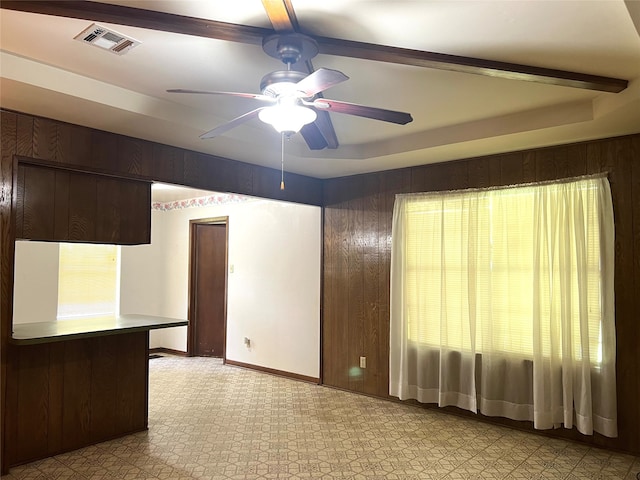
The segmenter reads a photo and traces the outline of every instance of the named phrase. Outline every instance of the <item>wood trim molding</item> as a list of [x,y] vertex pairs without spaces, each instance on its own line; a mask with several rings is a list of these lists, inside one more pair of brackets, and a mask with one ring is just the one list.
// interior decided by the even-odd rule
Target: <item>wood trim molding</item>
[[150,348],[149,350],[149,354],[166,354],[178,356],[185,357],[187,356],[187,352],[163,347],[156,347],[154,348]]
[[109,170],[83,165],[60,164],[62,163],[45,159],[16,155],[14,155],[15,161],[15,168],[20,164],[37,166],[78,173],[97,175],[105,177],[116,178],[125,181],[142,183],[143,184],[151,184],[153,182],[147,178],[133,174],[123,174],[111,172]]
[[261,372],[283,377],[315,384],[320,384],[320,379],[316,377],[307,376],[290,372],[270,368],[236,361],[228,359],[226,359],[225,364],[243,368],[248,369],[255,370]]
[[275,31],[280,32],[294,32],[299,28],[295,14],[292,9],[289,9],[290,3],[286,4],[280,0],[262,0],[263,6]]

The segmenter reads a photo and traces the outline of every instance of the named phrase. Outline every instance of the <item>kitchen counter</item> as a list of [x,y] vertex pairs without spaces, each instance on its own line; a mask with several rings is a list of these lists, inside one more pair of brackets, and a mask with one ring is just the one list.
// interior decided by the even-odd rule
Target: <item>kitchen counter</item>
[[69,320],[29,323],[14,323],[10,342],[17,345],[27,345],[56,342],[80,338],[95,337],[113,335],[188,325],[187,320],[183,320],[171,318],[136,314],[127,314],[112,317],[90,318],[81,318]]

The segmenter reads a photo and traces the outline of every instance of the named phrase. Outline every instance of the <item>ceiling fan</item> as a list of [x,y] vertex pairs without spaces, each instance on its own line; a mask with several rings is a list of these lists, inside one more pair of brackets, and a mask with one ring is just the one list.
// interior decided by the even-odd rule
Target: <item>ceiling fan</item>
[[357,116],[403,125],[413,121],[412,116],[408,113],[326,99],[317,95],[328,89],[349,79],[345,74],[336,70],[321,68],[310,73],[293,70],[292,65],[302,62],[307,62],[318,53],[318,45],[314,39],[299,33],[281,33],[267,36],[263,39],[262,46],[266,54],[281,60],[288,69],[271,72],[263,77],[260,86],[261,94],[183,89],[167,89],[168,93],[226,95],[254,99],[265,104],[207,132],[199,137],[204,139],[216,137],[239,125],[257,117],[262,121],[271,125],[279,132],[288,135],[299,132],[302,127],[315,121],[320,111],[325,111]]

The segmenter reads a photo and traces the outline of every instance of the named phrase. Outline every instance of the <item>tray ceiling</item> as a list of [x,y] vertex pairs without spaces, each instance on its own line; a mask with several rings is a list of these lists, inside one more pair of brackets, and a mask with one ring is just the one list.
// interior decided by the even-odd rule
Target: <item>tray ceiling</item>
[[[299,134],[286,143],[286,170],[326,178],[640,132],[640,18],[634,2],[612,1],[569,2],[441,1],[291,0],[301,30],[312,35],[555,69],[628,80],[628,87],[618,94],[324,54],[313,59],[313,66],[341,70],[351,79],[324,92],[328,98],[412,113],[414,122],[403,126],[332,113],[330,117],[340,143],[338,149],[311,151]],[[102,22],[97,22],[141,43],[122,56],[73,40],[93,21],[2,9],[0,13],[0,103],[3,107],[274,168],[280,165],[280,138],[272,128],[256,119],[210,141],[198,139],[199,135],[256,107],[252,100],[215,96],[166,94],[168,88],[215,90],[257,93],[262,76],[283,66],[265,54],[260,46]],[[268,29],[272,26],[260,0],[213,2],[183,0],[101,2]]]

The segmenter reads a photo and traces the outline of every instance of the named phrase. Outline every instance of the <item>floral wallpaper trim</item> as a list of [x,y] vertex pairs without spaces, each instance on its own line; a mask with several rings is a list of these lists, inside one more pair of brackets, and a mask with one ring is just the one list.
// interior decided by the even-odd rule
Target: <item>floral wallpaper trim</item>
[[177,210],[181,209],[201,207],[234,203],[239,203],[247,201],[249,197],[233,194],[217,194],[213,195],[187,199],[179,200],[168,202],[152,202],[152,210],[165,211]]

